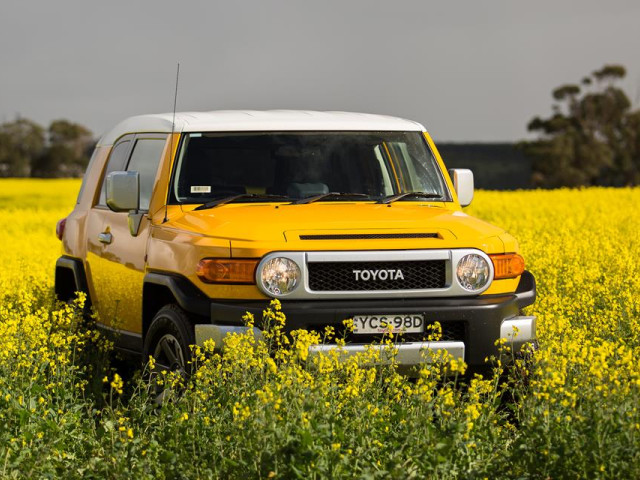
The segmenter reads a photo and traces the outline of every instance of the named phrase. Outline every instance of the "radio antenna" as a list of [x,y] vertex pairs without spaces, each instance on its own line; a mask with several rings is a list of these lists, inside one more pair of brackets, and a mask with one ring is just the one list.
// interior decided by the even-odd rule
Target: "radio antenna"
[[[171,133],[170,142],[170,155],[173,155],[173,144],[175,128],[175,120],[177,101],[178,88],[179,82],[180,64],[178,61],[177,66],[175,85],[174,99],[173,106],[173,112]],[[166,223],[168,220],[168,191],[167,196],[165,200],[165,213],[163,223]],[[170,185],[167,187],[170,188]]]

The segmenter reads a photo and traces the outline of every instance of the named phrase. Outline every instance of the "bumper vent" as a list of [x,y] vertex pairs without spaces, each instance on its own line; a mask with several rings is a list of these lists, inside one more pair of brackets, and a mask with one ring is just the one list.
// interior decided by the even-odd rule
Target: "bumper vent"
[[299,236],[300,240],[360,240],[369,239],[373,240],[378,239],[408,239],[431,238],[439,238],[438,233],[377,233],[375,234],[315,234],[301,235]]
[[411,290],[440,289],[446,287],[446,260],[430,260],[429,261],[379,262],[326,262],[308,263],[309,289],[313,291],[340,291]]

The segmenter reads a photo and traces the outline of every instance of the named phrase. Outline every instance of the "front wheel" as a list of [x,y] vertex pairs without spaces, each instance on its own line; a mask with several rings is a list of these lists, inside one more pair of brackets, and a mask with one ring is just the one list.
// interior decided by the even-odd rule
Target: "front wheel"
[[151,392],[155,397],[157,403],[161,403],[169,390],[165,380],[169,372],[174,372],[184,379],[188,376],[191,364],[191,354],[190,345],[195,343],[193,323],[186,312],[176,305],[166,305],[157,312],[145,337],[143,351],[143,361],[146,365],[150,357],[154,358],[149,369],[149,376]]

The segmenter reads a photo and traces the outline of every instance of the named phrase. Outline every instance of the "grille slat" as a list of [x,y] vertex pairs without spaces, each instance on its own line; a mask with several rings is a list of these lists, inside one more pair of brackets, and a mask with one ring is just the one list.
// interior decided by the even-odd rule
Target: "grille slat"
[[[309,277],[309,288],[313,291],[337,291],[414,290],[437,289],[446,287],[446,260],[429,260],[427,261],[398,261],[376,262],[311,262],[307,265]],[[379,271],[377,278],[371,273],[363,275],[363,271]],[[398,278],[398,273],[389,273],[390,269],[395,272],[402,271],[402,278]],[[354,271],[360,271],[358,280]],[[386,275],[379,272],[386,271]],[[363,280],[363,276],[369,278]]]

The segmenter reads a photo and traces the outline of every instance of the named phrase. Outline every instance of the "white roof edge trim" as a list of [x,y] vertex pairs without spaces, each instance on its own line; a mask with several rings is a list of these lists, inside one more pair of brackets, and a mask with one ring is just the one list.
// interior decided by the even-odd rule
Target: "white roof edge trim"
[[[100,146],[109,146],[114,144],[117,139],[124,135],[132,133],[170,133],[172,130],[172,118],[167,119],[165,115],[142,115],[130,117],[119,123],[108,132],[102,136],[97,145]],[[177,120],[175,132],[180,132]]]
[[[425,131],[424,126],[417,122],[391,116],[345,112],[330,112],[279,110],[265,111],[230,110],[226,111],[198,112],[177,112],[175,116],[175,125],[174,129],[175,133],[208,131],[213,132],[265,131]],[[123,135],[133,133],[170,133],[172,129],[173,113],[132,116],[119,123],[99,140],[98,146],[110,146]]]

